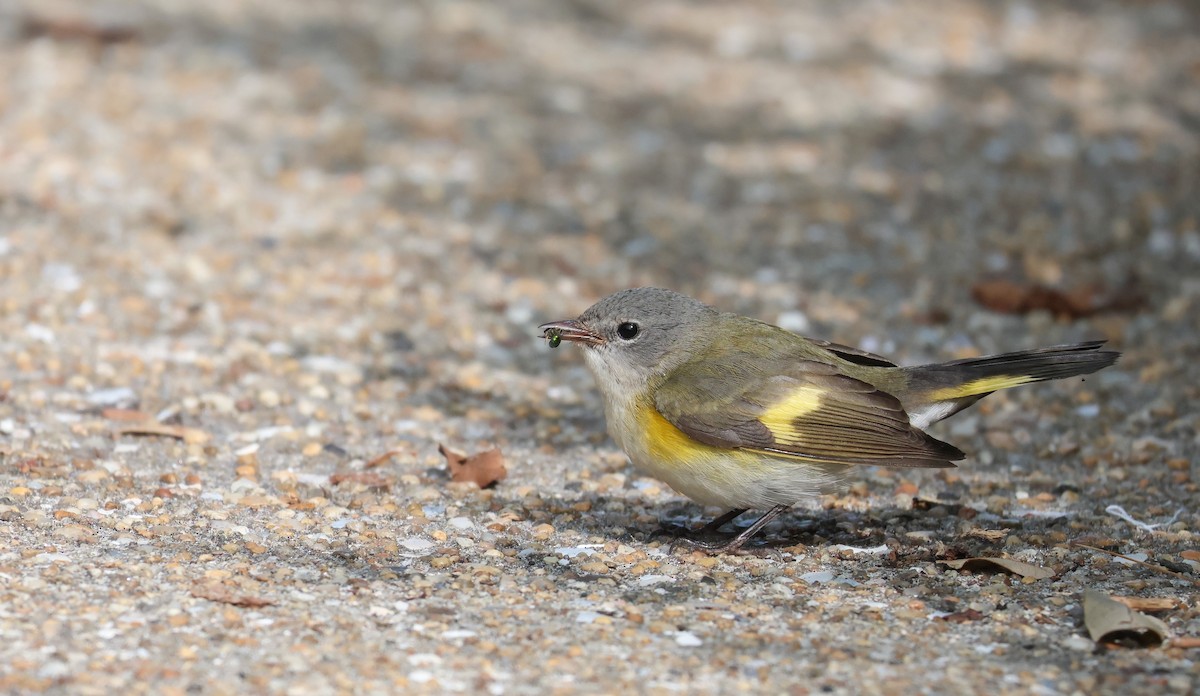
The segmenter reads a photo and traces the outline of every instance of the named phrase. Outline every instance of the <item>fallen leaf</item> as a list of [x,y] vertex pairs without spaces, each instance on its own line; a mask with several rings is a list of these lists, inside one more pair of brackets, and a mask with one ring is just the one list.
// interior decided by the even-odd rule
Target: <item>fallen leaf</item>
[[372,459],[363,466],[368,469],[377,467],[388,461],[396,455],[401,453],[401,450],[390,450]]
[[113,24],[105,25],[85,18],[29,16],[25,18],[21,30],[23,36],[29,39],[45,37],[58,41],[79,41],[106,44],[125,43],[140,38],[140,33],[136,27]]
[[1170,644],[1171,647],[1184,648],[1200,648],[1200,636],[1185,636],[1171,639]]
[[953,569],[976,570],[994,568],[998,568],[1022,577],[1037,579],[1046,579],[1054,576],[1055,572],[1051,569],[1008,558],[986,557],[971,558],[945,561],[937,561]]
[[1147,612],[1155,612],[1168,611],[1177,608],[1182,604],[1180,600],[1170,597],[1141,598],[1135,597],[1111,596],[1112,599],[1119,602],[1136,611]]
[[102,417],[108,420],[124,422],[133,422],[137,423],[146,422],[154,422],[154,417],[150,414],[138,410],[118,408],[106,408],[101,411]]
[[977,621],[985,617],[982,613],[973,609],[967,609],[962,611],[949,614],[940,617],[941,620],[953,623],[963,623]]
[[361,484],[369,488],[384,490],[389,490],[394,481],[389,477],[375,472],[361,471],[352,471],[350,472],[337,472],[330,476],[330,484],[335,486],[347,481]]
[[1196,561],[1200,561],[1200,551],[1192,550],[1187,550],[1178,554],[1183,558],[1189,560]]
[[1020,283],[1009,280],[998,279],[979,282],[972,287],[972,296],[976,302],[992,311],[1011,314],[1024,314],[1039,310],[1047,310],[1058,317],[1074,319],[1087,317],[1104,312],[1131,311],[1140,308],[1144,303],[1144,296],[1137,288],[1137,282],[1132,278],[1115,291],[1109,292],[1098,286],[1080,286],[1065,290],[1034,283]]
[[206,582],[193,585],[191,595],[196,598],[243,607],[254,608],[275,605],[274,601],[266,598],[250,595],[237,594],[229,587],[219,582]]
[[439,452],[446,458],[452,481],[459,482],[473,482],[481,488],[486,488],[505,478],[507,473],[503,457],[499,449],[495,448],[469,456],[439,444]]
[[1140,613],[1100,592],[1088,589],[1084,592],[1082,602],[1084,614],[1084,622],[1091,638],[1098,643],[1131,640],[1140,646],[1152,646],[1160,644],[1169,636],[1167,625],[1157,618]]
[[202,444],[209,441],[210,437],[208,433],[200,429],[183,426],[162,424],[154,421],[146,421],[121,427],[116,430],[116,435],[161,436],[176,438],[190,444]]

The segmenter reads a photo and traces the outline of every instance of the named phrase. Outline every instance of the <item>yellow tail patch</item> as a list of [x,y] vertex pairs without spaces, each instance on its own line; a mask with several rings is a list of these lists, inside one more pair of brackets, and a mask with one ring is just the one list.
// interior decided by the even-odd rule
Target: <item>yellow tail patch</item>
[[929,398],[933,401],[940,401],[980,395],[1037,381],[1037,378],[1026,375],[1002,375],[973,380],[956,386],[941,388],[930,393]]

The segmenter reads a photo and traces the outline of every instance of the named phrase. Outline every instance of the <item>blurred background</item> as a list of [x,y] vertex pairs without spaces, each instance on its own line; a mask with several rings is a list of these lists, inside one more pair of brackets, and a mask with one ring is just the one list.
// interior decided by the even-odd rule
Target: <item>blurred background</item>
[[[90,685],[100,692],[224,681],[229,692],[266,683],[332,693],[366,683],[496,685],[592,684],[599,693],[693,673],[700,688],[746,683],[775,693],[796,682],[838,690],[868,675],[886,690],[930,691],[928,665],[988,663],[988,672],[963,669],[946,693],[973,691],[982,675],[1019,693],[1125,691],[1117,675],[1144,675],[1145,694],[1192,689],[1181,652],[1093,654],[1065,604],[1084,587],[1144,572],[1065,545],[1069,533],[1133,540],[1121,549],[1194,554],[1200,437],[1200,4],[1193,1],[744,1],[3,0],[0,15],[0,508],[4,584],[0,690]],[[974,455],[962,468],[931,473],[866,469],[846,497],[828,497],[779,525],[813,552],[792,558],[650,559],[647,534],[665,517],[690,523],[704,513],[633,471],[606,439],[599,399],[576,351],[550,351],[536,333],[538,323],[573,316],[609,292],[636,285],[668,286],[727,309],[914,363],[1104,337],[1125,357],[1088,380],[1003,392],[934,430]],[[1050,586],[995,580],[993,597],[933,565],[964,550],[1013,554],[1068,570]],[[448,487],[439,443],[470,451],[501,445],[510,477],[490,491]],[[200,578],[286,605],[250,627],[227,595],[195,595]],[[1139,535],[1103,510],[1111,503],[1161,523],[1183,506],[1170,537]],[[857,577],[856,590],[811,589],[784,574],[831,569]],[[661,640],[626,622],[607,634],[597,614],[700,632]],[[1007,521],[1000,537],[970,537],[968,507]],[[828,541],[890,549],[888,558],[830,557]],[[582,582],[618,597],[578,622]],[[1200,632],[1194,609],[1168,617],[1181,632]],[[132,438],[123,422],[150,418],[153,438]],[[577,575],[594,552],[608,585]],[[937,501],[937,516],[912,510],[918,489]],[[569,653],[561,634],[609,643]],[[686,578],[667,595],[638,577]],[[965,626],[932,620],[940,612],[974,611]],[[695,618],[711,601],[736,619]],[[1006,605],[1009,619],[968,623]],[[775,638],[739,632],[767,625]]]
[[[569,1],[561,2],[9,2],[0,18],[0,299],[8,365],[74,392],[124,387],[157,409],[214,389],[270,407],[286,402],[293,362],[315,355],[315,382],[336,382],[317,397],[379,415],[383,424],[424,407],[460,416],[476,405],[559,401],[595,443],[603,440],[598,404],[577,355],[548,352],[533,328],[542,321],[573,316],[603,295],[633,285],[660,285],[803,332],[916,363],[1102,336],[1126,352],[1123,373],[1105,372],[1108,383],[1169,383],[1182,377],[1199,350],[1195,326],[1200,264],[1200,12],[1193,3],[960,2],[776,3]],[[493,416],[466,431],[482,439],[538,444],[559,431],[525,407],[521,423]],[[1127,413],[1190,396],[1147,390],[1124,395]],[[197,419],[215,418],[212,406],[192,398],[183,407]],[[141,366],[134,375],[113,366],[128,359]]]
[[[588,428],[603,430],[577,355],[548,353],[533,328],[540,322],[574,315],[611,291],[635,285],[663,285],[797,331],[917,362],[1100,336],[1115,340],[1131,370],[1167,380],[1185,365],[1162,357],[1198,355],[1195,321],[1200,263],[1200,13],[1194,3],[961,2],[772,3],[600,1],[528,2],[55,2],[6,2],[0,20],[0,328],[12,338],[5,361],[85,390],[129,386],[161,407],[210,371],[248,397],[288,383],[282,357],[337,356],[322,369],[371,386],[370,398],[462,412],[471,398],[517,389],[519,402],[560,383],[584,393],[561,392]],[[116,377],[99,350],[114,358],[146,363],[143,375]],[[522,437],[507,423],[479,431],[493,438]],[[23,345],[54,345],[52,361]]]
[[[854,323],[886,324],[896,312],[906,321],[972,327],[972,284],[992,275],[1063,288],[1131,289],[1161,301],[1178,292],[1174,279],[1200,262],[1197,215],[1200,46],[1193,3],[962,2],[950,10],[938,2],[406,2],[7,2],[2,13],[0,183],[9,315],[64,284],[55,273],[82,275],[76,297],[135,335],[186,331],[186,322],[231,319],[244,308],[267,308],[299,341],[319,342],[389,327],[420,346],[468,352],[528,343],[530,324],[577,310],[612,290],[639,284],[664,285],[799,329],[862,340]],[[905,351],[939,351],[944,336],[905,337]],[[103,285],[127,283],[126,311],[114,312]],[[48,261],[65,254],[74,261],[42,273]]]

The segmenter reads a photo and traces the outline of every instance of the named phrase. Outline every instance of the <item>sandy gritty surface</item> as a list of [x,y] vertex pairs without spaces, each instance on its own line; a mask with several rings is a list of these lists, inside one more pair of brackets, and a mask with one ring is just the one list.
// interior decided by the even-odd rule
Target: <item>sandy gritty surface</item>
[[[58,2],[8,0],[0,11],[0,693],[803,693],[1189,694],[1199,684],[1200,478],[1200,16],[1194,3],[957,2],[424,2]],[[1125,354],[1120,364],[1091,378],[1000,393],[933,430],[973,455],[958,469],[932,472],[862,469],[840,493],[797,506],[744,555],[703,556],[651,536],[662,521],[696,525],[712,515],[630,468],[605,435],[599,399],[576,351],[548,349],[533,327],[575,314],[610,291],[643,283],[673,287],[725,308],[915,363],[1103,336]],[[1161,601],[1172,640],[1155,647],[1097,646],[1082,624],[1083,590]],[[1071,293],[1064,312],[991,312],[972,297],[977,283],[994,278]],[[490,490],[448,481],[439,443],[469,453],[500,446],[509,476]],[[1043,580],[943,563],[972,556],[1008,557],[1050,570]],[[1148,531],[1105,511],[1112,504],[1157,529]],[[1153,563],[1157,569],[1112,558],[1079,542]]]

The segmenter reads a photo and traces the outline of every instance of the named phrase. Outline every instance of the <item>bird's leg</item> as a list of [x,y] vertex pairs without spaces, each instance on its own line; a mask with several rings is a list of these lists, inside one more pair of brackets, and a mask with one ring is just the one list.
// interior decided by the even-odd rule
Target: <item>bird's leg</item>
[[664,535],[670,535],[676,538],[702,537],[714,535],[723,526],[732,521],[748,509],[734,509],[725,513],[699,528],[695,530],[679,525],[665,523],[651,535],[651,538]]
[[688,534],[699,537],[707,536],[718,532],[721,527],[735,519],[742,514],[748,509],[733,509],[714,519],[700,528]]
[[[776,505],[770,509],[751,525],[736,535],[719,541],[696,538],[681,538],[679,541],[693,547],[712,553],[722,553],[735,551],[743,546],[748,540],[780,514],[789,509],[789,505]],[[704,527],[707,529],[718,522],[723,524],[731,519],[728,513]],[[740,514],[745,510],[735,511]]]

